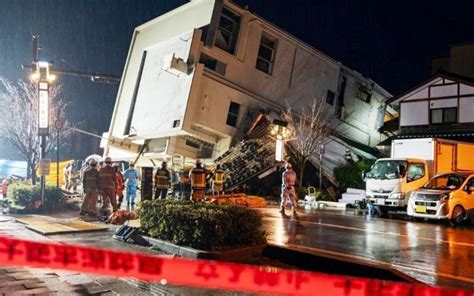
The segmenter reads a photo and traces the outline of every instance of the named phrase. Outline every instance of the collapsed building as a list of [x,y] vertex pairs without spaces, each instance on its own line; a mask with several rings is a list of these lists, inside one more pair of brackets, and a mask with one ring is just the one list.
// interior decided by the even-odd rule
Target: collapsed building
[[[315,99],[323,100],[339,123],[337,136],[327,138],[322,173],[333,184],[333,169],[347,161],[348,151],[350,158],[376,158],[380,153],[375,147],[388,138],[378,130],[387,119],[385,101],[392,96],[376,83],[251,12],[227,0],[193,0],[136,28],[133,34],[108,134],[105,153],[116,160],[134,160],[139,152],[138,165],[152,166],[164,158],[182,166],[198,158],[213,161],[217,159],[225,163],[235,176],[228,185],[234,185],[256,175],[263,177],[266,170],[273,167],[274,148],[265,137],[266,129],[273,119],[289,106],[298,113]],[[244,164],[234,168],[231,162],[238,149],[248,151],[236,159],[243,159],[253,151],[262,157],[251,160],[262,163],[250,172],[243,173]],[[319,167],[319,155],[314,155],[310,161],[314,166]],[[263,125],[259,136],[254,129],[255,125]]]

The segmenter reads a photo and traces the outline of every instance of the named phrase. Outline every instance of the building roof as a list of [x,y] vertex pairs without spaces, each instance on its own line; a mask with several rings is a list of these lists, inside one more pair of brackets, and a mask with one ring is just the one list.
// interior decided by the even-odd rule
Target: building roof
[[444,78],[462,83],[469,85],[474,86],[474,79],[473,79],[469,77],[458,74],[453,73],[443,70],[439,70],[439,71],[425,80],[398,95],[391,98],[386,101],[386,103],[391,105],[392,104],[396,103],[406,95],[428,83],[438,78]]

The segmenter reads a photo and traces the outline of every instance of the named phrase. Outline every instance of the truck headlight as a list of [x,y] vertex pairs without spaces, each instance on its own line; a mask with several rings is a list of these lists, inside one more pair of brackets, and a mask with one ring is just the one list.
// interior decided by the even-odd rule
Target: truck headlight
[[391,199],[403,199],[405,198],[405,194],[400,192],[395,192],[397,193],[392,193],[390,196]]

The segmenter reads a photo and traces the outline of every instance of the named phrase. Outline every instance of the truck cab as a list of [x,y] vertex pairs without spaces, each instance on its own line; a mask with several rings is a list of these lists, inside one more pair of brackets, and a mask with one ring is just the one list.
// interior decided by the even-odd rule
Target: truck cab
[[366,202],[379,207],[380,211],[384,213],[391,209],[405,209],[408,204],[408,200],[410,193],[414,190],[419,188],[429,180],[429,169],[427,161],[422,159],[408,158],[383,158],[376,161],[369,172],[365,175],[366,181]]
[[464,220],[474,218],[474,172],[454,172],[436,175],[420,189],[412,191],[410,195],[407,211],[408,215],[415,218],[442,219],[449,220],[454,225],[461,224]]

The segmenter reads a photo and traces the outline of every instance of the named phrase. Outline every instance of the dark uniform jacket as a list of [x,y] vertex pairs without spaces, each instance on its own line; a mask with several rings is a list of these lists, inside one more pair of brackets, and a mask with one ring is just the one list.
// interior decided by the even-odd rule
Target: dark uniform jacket
[[95,191],[99,189],[99,172],[97,169],[93,168],[89,168],[84,171],[83,176],[83,186],[85,191]]
[[115,170],[112,166],[108,165],[105,165],[107,166],[101,168],[99,173],[100,177],[100,188],[102,189],[111,188],[115,189]]

